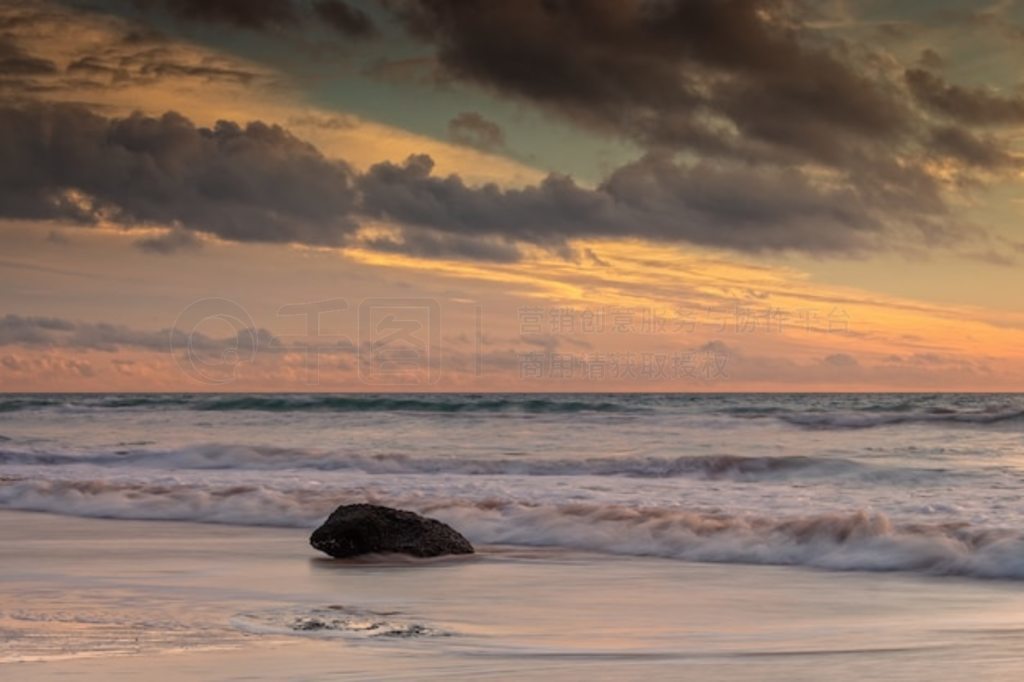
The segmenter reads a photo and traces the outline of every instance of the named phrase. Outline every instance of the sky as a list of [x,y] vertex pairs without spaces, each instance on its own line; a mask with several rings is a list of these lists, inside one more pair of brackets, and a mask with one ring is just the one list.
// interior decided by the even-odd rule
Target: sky
[[1024,6],[1016,2],[828,0],[54,0],[0,1],[0,391],[1016,391],[1024,389],[1024,237],[1018,223],[1023,208]]

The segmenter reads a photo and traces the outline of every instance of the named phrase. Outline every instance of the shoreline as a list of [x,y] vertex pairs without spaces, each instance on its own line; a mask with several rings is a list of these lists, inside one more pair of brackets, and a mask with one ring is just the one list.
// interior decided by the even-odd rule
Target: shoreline
[[307,544],[307,530],[186,523],[96,519],[0,510],[0,628],[4,679],[48,679],[69,673],[91,680],[145,675],[151,679],[246,677],[252,679],[520,678],[540,669],[554,679],[601,678],[632,679],[689,672],[702,678],[736,680],[841,678],[848,667],[891,673],[903,669],[945,680],[968,664],[991,675],[1006,673],[1004,651],[1024,641],[1018,622],[1024,599],[1014,584],[897,574],[830,572],[788,567],[706,564],[645,557],[610,556],[560,550],[484,546],[478,555],[433,561],[338,561],[322,558]]

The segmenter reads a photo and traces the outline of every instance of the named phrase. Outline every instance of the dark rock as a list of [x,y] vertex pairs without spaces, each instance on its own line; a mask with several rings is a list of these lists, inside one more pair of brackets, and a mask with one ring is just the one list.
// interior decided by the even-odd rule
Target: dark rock
[[389,553],[399,553],[419,557],[432,557],[454,554],[470,554],[474,552],[472,545],[459,533],[444,523],[407,511],[369,504],[356,504],[339,506],[321,526],[311,534],[310,543],[314,548],[336,558],[347,558],[366,554]]

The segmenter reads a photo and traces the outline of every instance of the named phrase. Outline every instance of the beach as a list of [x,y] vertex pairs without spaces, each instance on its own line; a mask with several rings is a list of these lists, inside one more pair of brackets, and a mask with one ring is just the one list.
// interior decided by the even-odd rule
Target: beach
[[[307,544],[305,531],[166,522],[81,519],[39,513],[1,512],[0,519],[2,674],[5,679],[192,679],[441,679],[519,678],[539,673],[558,679],[639,679],[652,676],[734,680],[1015,679],[1024,632],[1019,623],[1024,597],[1014,583],[892,574],[870,574],[773,567],[692,563],[652,558],[625,558],[584,553],[486,546],[474,557],[442,560],[342,562],[319,557]],[[311,619],[345,621],[351,629],[306,629]],[[398,629],[375,637],[364,629],[376,620]]]
[[[4,396],[0,401],[0,659],[3,679],[124,678],[182,679],[519,679],[539,672],[554,679],[901,680],[1017,679],[1024,634],[1023,464],[1019,457],[1022,398],[1012,395],[429,395],[125,395]],[[308,536],[338,504],[371,502],[418,512],[452,525],[477,547],[475,555],[421,560],[391,556],[337,561],[312,549]]]
[[1018,682],[1024,678],[1024,197],[1024,2],[834,0],[0,0],[0,682],[24,680],[444,680],[780,682]]

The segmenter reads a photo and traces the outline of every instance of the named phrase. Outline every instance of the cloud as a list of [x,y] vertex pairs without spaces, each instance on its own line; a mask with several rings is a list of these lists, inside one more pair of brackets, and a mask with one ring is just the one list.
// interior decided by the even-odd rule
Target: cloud
[[921,52],[917,62],[922,68],[926,69],[937,70],[943,68],[946,64],[945,59],[936,51],[930,48],[926,48]]
[[794,250],[817,253],[846,253],[884,247],[883,241],[901,234],[932,240],[942,233],[947,208],[924,176],[916,186],[908,169],[892,169],[901,178],[894,191],[882,170],[859,184],[836,178],[821,178],[799,168],[767,169],[729,160],[684,162],[666,154],[651,154],[615,170],[597,188],[582,187],[570,177],[553,173],[536,184],[510,190],[491,184],[468,186],[458,175],[436,176],[430,156],[413,154],[403,165],[383,161],[358,174],[344,161],[327,159],[316,148],[275,125],[221,121],[211,128],[199,127],[178,113],[107,118],[73,104],[36,105],[0,108],[0,205],[3,217],[164,226],[178,230],[143,245],[153,251],[188,245],[182,230],[206,233],[224,240],[338,246],[349,245],[367,219],[390,221],[405,231],[404,238],[367,241],[371,247],[426,256],[473,257],[506,262],[517,255],[516,243],[529,243],[567,255],[572,239],[596,237],[637,237],[666,242],[688,242],[747,251]]
[[[992,367],[985,359],[968,357],[925,354],[877,356],[863,359],[841,352],[829,353],[823,357],[791,355],[758,354],[714,340],[696,349],[716,355],[720,358],[727,373],[723,380],[738,386],[768,386],[789,385],[810,387],[817,386],[856,386],[887,390],[897,387],[916,389],[937,389],[951,385],[989,385],[992,380]],[[1014,385],[1017,376],[1005,376],[1005,385]]]
[[196,250],[201,247],[201,242],[193,233],[181,228],[168,230],[154,237],[147,237],[136,241],[135,245],[143,251],[163,255],[174,253],[184,250]]
[[823,364],[835,367],[852,368],[858,367],[859,363],[855,358],[848,354],[842,353],[837,353],[826,356],[823,360]]
[[29,375],[35,380],[44,377],[50,378],[57,377],[75,376],[83,378],[91,378],[95,376],[94,366],[88,361],[50,356],[23,358],[12,355],[5,355],[0,360],[0,366],[9,372]]
[[957,159],[972,166],[991,169],[1017,164],[1014,156],[1005,151],[1005,145],[999,140],[989,135],[979,136],[959,127],[953,126],[944,126],[935,129],[932,134],[932,148],[946,155]]
[[4,37],[0,37],[0,72],[7,76],[34,76],[54,74],[58,71],[55,63],[50,60],[30,55]]
[[602,267],[609,267],[610,265],[607,261],[601,258],[595,251],[590,248],[584,248],[584,256],[593,264]]
[[365,38],[375,36],[377,31],[370,17],[363,11],[340,0],[318,0],[312,4],[314,12],[321,20],[337,31],[351,38]]
[[5,218],[60,218],[91,222],[106,220],[128,224],[147,223],[181,227],[239,241],[287,242],[338,245],[345,233],[356,227],[349,216],[355,200],[351,169],[342,162],[328,160],[313,147],[278,127],[255,122],[243,126],[223,121],[211,128],[201,128],[173,111],[156,118],[137,113],[125,118],[105,118],[78,106],[37,104],[22,108],[0,107],[0,197]]
[[113,352],[124,346],[152,350],[166,350],[169,346],[168,332],[141,332],[124,327],[105,323],[78,323],[63,319],[9,314],[0,318],[0,346],[16,345],[26,347],[65,347]]
[[25,317],[9,314],[0,319],[0,346],[17,344],[22,345],[35,345],[46,344],[59,333],[73,331],[75,327],[72,323],[57,318],[39,317]]
[[362,241],[361,245],[377,251],[407,255],[419,258],[462,258],[472,260],[502,263],[517,262],[521,257],[521,253],[514,243],[502,238],[485,238],[447,234],[441,234],[428,230],[406,227],[401,229],[398,239],[389,236],[372,238]]
[[247,86],[259,76],[251,71],[206,65],[183,64],[163,61],[155,61],[140,65],[138,72],[140,76],[146,78],[150,77],[177,76],[191,77],[209,81],[220,80],[236,82]]
[[[826,30],[827,21],[804,3],[773,0],[639,0],[627,3],[611,0],[464,3],[453,0],[390,0],[386,4],[409,33],[432,49],[439,81],[470,83],[516,102],[528,102],[586,129],[627,140],[647,152],[642,160],[613,172],[594,194],[577,193],[599,204],[610,194],[619,225],[629,214],[636,234],[745,249],[793,248],[820,253],[853,251],[908,239],[927,245],[960,239],[978,231],[953,217],[949,206],[966,204],[997,173],[1010,173],[1016,160],[1003,150],[1009,142],[974,126],[1013,122],[1024,113],[1024,98],[954,87],[923,68],[901,66],[894,55],[856,41],[857,33]],[[664,210],[653,211],[652,196],[624,198],[626,179],[653,191]],[[607,234],[604,216],[585,216],[590,228],[555,231]],[[935,66],[942,62],[936,51],[925,49],[919,63]],[[936,113],[956,120],[957,127],[935,123]],[[710,198],[689,190],[693,185],[712,189]]]
[[800,23],[787,4],[766,0],[707,2],[700,0],[641,1],[525,2],[502,0],[480,4],[440,0],[395,0],[390,5],[411,34],[435,45],[440,65],[450,77],[475,83],[514,97],[525,98],[588,127],[613,131],[647,146],[738,156],[762,156],[783,153],[830,163],[854,151],[858,143],[898,138],[909,116],[899,93],[881,80],[863,73]]
[[241,329],[232,337],[214,337],[192,329],[188,335],[182,330],[163,329],[156,331],[146,331],[104,322],[79,322],[57,318],[8,314],[0,318],[0,346],[19,346],[29,348],[65,348],[114,353],[126,348],[140,350],[166,352],[172,349],[183,349],[187,347],[196,352],[217,352],[238,347],[255,348],[262,350],[285,350],[280,341],[265,329]]
[[448,122],[448,137],[454,142],[476,148],[485,151],[493,151],[503,148],[505,144],[504,132],[499,125],[476,112],[462,112]]
[[[218,82],[246,87],[272,83],[271,72],[264,68],[171,39],[152,28],[126,18],[76,10],[52,3],[17,3],[0,1],[0,75],[0,93],[14,102],[38,98],[94,101],[134,86],[145,87],[193,81],[203,84]],[[76,33],[73,39],[56,41],[53,36],[62,36],[70,31]]]
[[134,0],[135,4],[144,8],[161,8],[179,19],[196,22],[216,24],[225,24],[247,29],[264,30],[294,25],[299,21],[298,9],[291,0]]
[[927,70],[914,68],[906,71],[905,77],[910,90],[918,102],[933,111],[964,123],[982,125],[1007,125],[1024,123],[1024,96],[1005,96],[985,88],[969,88],[949,84],[941,77]]
[[[900,217],[887,213],[894,208],[882,193],[874,197],[855,188],[820,185],[797,169],[784,173],[770,173],[740,164],[705,162],[687,165],[656,154],[617,169],[597,189],[584,188],[567,176],[551,175],[537,185],[505,190],[493,185],[467,187],[458,176],[434,177],[430,157],[414,156],[401,166],[387,162],[373,166],[358,179],[363,213],[378,218],[463,235],[488,234],[555,248],[574,238],[632,236],[662,241],[689,242],[752,251],[791,249],[815,252],[843,252],[871,248],[885,232],[886,223]],[[910,222],[928,210],[923,204],[906,216]],[[933,206],[937,216],[943,207]]]
[[[789,3],[586,0],[580,3],[487,2],[471,12],[461,3],[409,1],[388,3],[409,30],[433,44],[436,53],[407,59],[443,79],[476,83],[567,117],[579,125],[628,138],[641,147],[637,160],[613,169],[594,187],[556,173],[516,189],[479,183],[471,168],[454,175],[435,175],[430,157],[415,154],[406,164],[382,163],[357,173],[346,159],[330,158],[283,128],[259,121],[201,126],[178,114],[110,116],[136,97],[132,84],[152,83],[144,92],[172,92],[171,83],[229,93],[264,92],[276,76],[249,63],[195,50],[116,17],[103,16],[103,43],[60,54],[56,73],[30,77],[35,85],[66,99],[87,92],[121,92],[114,107],[96,109],[28,101],[35,92],[20,86],[18,103],[0,108],[0,216],[168,228],[163,238],[142,238],[140,247],[165,253],[188,244],[188,232],[210,234],[223,240],[341,246],[352,244],[421,257],[449,257],[510,262],[527,243],[569,256],[574,238],[632,237],[730,248],[748,252],[789,250],[820,254],[847,254],[954,242],[975,233],[950,207],[968,205],[963,195],[1018,164],[1000,137],[966,123],[941,121],[917,108],[901,67],[890,66],[890,77],[802,20]],[[28,55],[53,57],[36,38],[73,21],[98,21],[98,15],[0,5],[2,18],[33,29],[15,33],[14,47]],[[449,122],[449,137],[462,145],[492,151],[506,150],[502,128],[475,111],[464,111]],[[357,125],[349,117],[308,114],[280,117],[315,139]],[[388,236],[358,234],[378,219],[392,223]],[[294,13],[307,21],[318,5],[302,4]],[[232,17],[218,2],[203,16]],[[365,168],[368,154],[362,147],[351,154]],[[222,104],[205,110],[208,123]]]
[[377,36],[377,30],[370,16],[360,9],[342,0],[315,0],[310,4],[294,0],[132,0],[136,6],[149,10],[160,9],[180,20],[189,22],[221,25],[250,30],[281,33],[288,30],[305,27],[312,19],[318,20],[333,30],[350,38],[361,39]]

